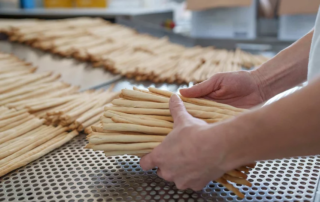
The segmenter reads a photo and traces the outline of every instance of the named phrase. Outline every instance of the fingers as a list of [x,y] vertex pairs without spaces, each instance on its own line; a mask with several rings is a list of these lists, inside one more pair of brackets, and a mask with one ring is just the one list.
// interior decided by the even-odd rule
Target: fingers
[[140,164],[141,168],[145,171],[153,169],[155,167],[156,167],[155,163],[152,156],[152,153],[151,153],[149,154],[148,154],[144,156],[140,159]]
[[170,111],[173,118],[175,124],[179,124],[183,122],[185,119],[192,118],[192,117],[187,111],[183,103],[180,98],[180,97],[175,94],[173,94],[170,99]]
[[209,79],[199,84],[192,86],[194,87],[184,89],[180,89],[180,92],[182,96],[192,98],[202,97],[207,95],[215,90],[215,83],[213,79]]

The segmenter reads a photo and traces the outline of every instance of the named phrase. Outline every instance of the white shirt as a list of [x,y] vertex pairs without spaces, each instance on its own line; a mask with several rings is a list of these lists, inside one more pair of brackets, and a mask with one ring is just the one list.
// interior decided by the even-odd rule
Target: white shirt
[[313,37],[311,46],[309,58],[308,73],[308,81],[312,81],[311,80],[319,75],[320,75],[320,10],[319,8],[315,25]]

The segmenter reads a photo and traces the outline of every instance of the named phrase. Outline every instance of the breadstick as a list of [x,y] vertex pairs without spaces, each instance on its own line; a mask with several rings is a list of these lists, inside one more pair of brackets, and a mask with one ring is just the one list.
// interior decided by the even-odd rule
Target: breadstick
[[114,143],[130,143],[149,142],[161,142],[164,140],[165,136],[150,135],[141,134],[137,133],[128,133],[124,134],[120,133],[101,133],[93,132],[88,139],[89,143],[97,145],[97,144]]
[[241,172],[236,170],[231,170],[233,171],[229,171],[225,174],[227,174],[234,177],[240,178],[247,179],[247,175]]
[[5,114],[1,116],[0,115],[0,120],[3,120],[17,116],[27,112],[27,111],[25,108],[24,110],[20,110],[20,111],[13,112],[6,114]]
[[229,184],[224,178],[220,178],[216,180],[215,181],[219,183],[228,189],[232,192],[236,194],[239,198],[243,199],[244,198],[244,194],[243,194],[236,188],[231,184]]
[[233,182],[237,184],[245,185],[249,187],[252,187],[252,184],[248,181],[245,179],[237,178],[226,174],[222,176],[224,177],[223,178],[228,181]]
[[[205,106],[210,106],[217,107],[223,109],[232,110],[230,111],[242,112],[246,110],[242,109],[241,109],[233,107],[229,105],[218,103],[216,102],[203,99],[195,98],[187,98],[180,95],[181,99],[186,102],[192,103]],[[168,91],[164,91],[156,88],[151,87],[147,88],[152,92],[155,93],[169,97],[172,97],[170,96],[174,93]]]
[[165,135],[166,135],[171,132],[171,129],[166,128],[154,127],[143,126],[132,124],[111,123],[110,123],[106,124],[103,124],[102,127],[100,127],[92,126],[93,131],[97,132],[112,131],[119,131],[138,132],[150,134]]
[[107,151],[130,151],[139,150],[152,149],[159,145],[161,143],[159,142],[148,142],[146,143],[139,143],[121,144],[101,144],[97,145],[87,144],[85,148],[89,149]]
[[[94,109],[90,110],[83,114],[78,118],[77,119],[76,121],[75,119],[75,123],[76,127],[78,127],[83,123],[93,117],[97,115],[97,114],[101,114],[102,113],[104,109],[103,107],[101,107]],[[93,122],[99,121],[97,120]]]
[[173,123],[164,121],[158,121],[145,119],[141,119],[133,118],[129,116],[125,117],[126,116],[113,116],[112,118],[113,122],[118,123],[130,123],[140,125],[150,126],[155,127],[161,127],[168,128],[172,129],[173,127]]
[[86,128],[94,124],[99,121],[101,114],[97,114],[99,115],[96,115],[91,118],[78,126],[78,129],[77,129],[79,132],[84,130]]
[[116,111],[124,113],[132,114],[147,115],[164,115],[166,116],[171,115],[170,110],[166,109],[150,109],[138,108],[120,107],[110,107],[106,106],[104,109],[105,111],[109,110]]
[[0,121],[0,128],[12,123],[21,120],[19,119],[23,119],[29,116],[29,114],[25,112],[24,113],[10,118],[3,120]]
[[29,131],[33,130],[33,129],[38,127],[44,123],[44,120],[34,119],[31,120],[27,122],[22,125],[21,124],[21,129],[17,130],[16,128],[13,133],[9,133],[9,135],[7,135],[1,138],[1,135],[0,138],[0,144],[7,141],[15,138]]
[[0,167],[0,176],[2,176],[8,173],[33,161],[45,155],[55,149],[61,146],[69,141],[79,133],[77,131],[73,131],[67,134],[63,134],[58,136],[36,148],[12,160],[8,163],[3,166]]
[[0,132],[2,132],[13,128],[19,126],[24,123],[34,118],[36,118],[32,115],[29,116],[23,119],[21,119],[15,122],[9,124],[5,126],[0,128]]
[[153,150],[147,149],[146,150],[142,150],[130,151],[110,151],[104,152],[107,157],[112,156],[127,155],[136,155],[136,156],[150,153]]
[[243,166],[239,168],[237,168],[237,170],[242,171],[247,174],[250,172],[250,169],[244,166]]
[[173,122],[173,121],[172,117],[166,116],[160,116],[148,115],[144,115],[128,114],[116,111],[111,110],[107,110],[104,114],[105,117],[107,117],[111,118],[116,115],[129,117],[129,116],[133,118],[138,118],[150,120],[161,121],[165,121],[165,124],[168,121]]

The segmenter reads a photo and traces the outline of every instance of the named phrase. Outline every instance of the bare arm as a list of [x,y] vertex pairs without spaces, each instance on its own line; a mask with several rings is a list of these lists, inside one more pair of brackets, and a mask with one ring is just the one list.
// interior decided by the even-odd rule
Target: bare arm
[[[226,142],[225,147],[226,152],[223,160],[227,169],[236,167],[238,165],[243,165],[247,163],[259,160],[282,158],[296,156],[315,155],[320,153],[320,90],[320,77],[306,87],[299,91],[268,106],[253,111],[238,117],[228,122],[223,123],[216,128],[213,124],[211,127],[213,133],[222,129],[224,133],[218,133],[214,135],[208,133],[206,137],[212,141]],[[213,137],[217,135],[221,137]]]
[[305,81],[307,77],[308,59],[313,35],[313,31],[312,31],[289,47],[282,51],[273,58],[255,70],[249,72],[245,71],[222,73],[217,74],[213,76],[208,80],[202,83],[187,89],[180,90],[181,94],[186,97],[201,97],[242,108],[250,108],[266,101],[272,97]]
[[272,59],[267,62],[257,69],[251,72],[255,79],[258,85],[262,96],[265,101],[276,95],[280,93],[304,82],[307,78],[308,66],[309,54],[311,46],[312,39],[314,31],[312,30],[302,38],[287,48],[282,51],[278,54]]

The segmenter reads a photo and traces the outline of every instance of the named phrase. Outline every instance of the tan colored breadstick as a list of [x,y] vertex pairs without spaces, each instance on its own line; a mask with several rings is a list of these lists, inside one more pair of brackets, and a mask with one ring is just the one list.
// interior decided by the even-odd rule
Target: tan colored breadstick
[[1,138],[1,135],[0,138],[0,144],[7,141],[15,138],[40,126],[44,123],[44,120],[34,119],[31,120],[23,124],[20,129],[18,129],[14,130],[14,132]]
[[166,109],[155,109],[137,108],[123,107],[119,107],[111,106],[113,107],[106,106],[104,109],[105,111],[109,110],[116,111],[129,114],[149,115],[164,115],[166,116],[171,115],[170,110]]
[[257,163],[251,163],[253,164],[246,165],[246,167],[253,168],[255,168],[256,164]]
[[[75,123],[76,127],[78,127],[83,123],[93,117],[97,115],[97,114],[101,114],[103,112],[104,108],[105,107],[101,107],[94,109],[90,110],[87,112],[83,114],[78,118],[77,119],[76,121],[75,119]],[[95,120],[94,122],[96,122]]]
[[104,116],[101,116],[100,118],[100,122],[103,123],[114,123],[112,119],[113,118],[108,118]]
[[244,166],[241,167],[236,169],[239,171],[242,171],[247,174],[250,172],[250,169]]
[[85,148],[96,150],[109,151],[124,151],[129,150],[127,151],[139,150],[152,149],[159,145],[161,143],[159,142],[148,142],[146,143],[139,143],[121,144],[101,144],[97,145],[87,144]]
[[93,131],[99,132],[110,131],[118,131],[137,132],[150,134],[165,135],[166,135],[171,132],[171,129],[166,128],[154,127],[143,126],[132,124],[111,123],[110,123],[106,124],[103,124],[102,127],[98,127],[92,126]]
[[69,96],[67,97],[52,99],[50,100],[52,101],[49,101],[43,104],[36,105],[30,106],[26,105],[26,107],[29,111],[30,112],[34,112],[49,108],[58,106],[66,103],[70,101],[75,99],[77,97],[73,96]]
[[241,172],[242,171],[233,170],[231,171],[229,171],[225,174],[227,174],[234,177],[240,178],[247,179],[247,175]]
[[14,143],[15,144],[10,146],[12,147],[4,147],[5,151],[1,150],[0,155],[0,159],[1,159],[15,153],[16,152],[25,147],[40,139],[41,139],[45,140],[39,144],[41,144],[60,134],[66,130],[65,128],[61,129],[57,128],[45,127],[41,130],[37,131],[30,131],[28,136],[27,138],[23,137],[18,138],[18,141],[20,138],[20,141],[17,142],[16,140]]
[[121,95],[134,99],[142,100],[146,101],[150,101],[164,103],[169,103],[169,98],[159,96],[151,94],[138,91],[131,90],[125,89],[124,88],[121,92]]
[[3,120],[17,116],[27,112],[27,110],[25,109],[23,110],[18,111],[7,113],[9,114],[5,114],[0,116],[0,120]]
[[29,114],[25,112],[21,114],[7,119],[3,120],[0,121],[0,127],[3,127],[7,125],[20,120],[21,119],[23,119],[29,116]]
[[21,156],[10,161],[3,166],[0,167],[0,176],[2,176],[8,173],[33,161],[45,155],[55,149],[61,146],[69,141],[79,133],[76,131],[71,131],[73,132],[63,134],[56,137],[36,148],[22,155]]
[[138,118],[150,120],[163,121],[168,121],[173,122],[173,121],[172,117],[167,116],[163,116],[147,115],[142,115],[132,114],[128,114],[116,111],[111,110],[107,110],[104,114],[105,117],[107,117],[111,118],[116,115],[123,116],[129,116],[133,118]]
[[104,152],[107,157],[110,156],[128,155],[134,155],[138,156],[150,153],[153,150],[147,149],[146,150],[142,150],[128,151],[110,151]]
[[34,118],[34,116],[32,115],[29,116],[23,119],[21,119],[15,122],[9,124],[5,126],[0,128],[0,132],[2,132],[16,127],[19,126],[24,123]]
[[232,192],[236,194],[238,197],[243,199],[244,198],[244,194],[243,194],[236,188],[231,184],[229,184],[224,178],[220,178],[216,180],[215,181],[219,183],[228,189]]
[[[216,102],[203,99],[195,98],[188,98],[181,96],[180,96],[183,101],[192,103],[204,106],[210,106],[217,107],[222,109],[226,109],[238,112],[242,112],[246,110],[242,109],[241,109],[233,107],[229,105],[218,103]],[[151,87],[147,88],[152,92],[155,93],[169,97],[174,93],[167,91],[165,91],[155,88]]]
[[4,93],[17,88],[22,86],[36,81],[49,76],[51,75],[50,71],[49,73],[40,74],[32,78],[30,78],[23,80],[18,81],[11,85],[7,86],[4,87],[0,89],[0,93]]
[[[161,109],[169,109],[169,103],[160,103],[141,101],[136,101],[120,99],[116,99],[112,101],[112,104],[123,107],[142,108]],[[236,115],[239,113],[232,111],[228,110],[224,110],[216,107],[209,107],[196,105],[188,103],[184,103],[186,108],[189,110],[196,110],[210,112],[214,112],[222,114],[231,115]]]
[[80,115],[93,107],[96,103],[93,99],[92,101],[85,103],[82,107],[82,105],[75,110],[65,115],[61,116],[61,120],[65,121],[66,123],[70,123],[74,121],[75,121],[76,118]]
[[[139,108],[119,107],[110,107],[106,106],[105,108],[105,112],[107,110],[117,111],[130,114],[150,115],[162,115],[166,116],[171,115],[170,110],[168,109],[151,109]],[[216,118],[223,119],[227,119],[232,117],[233,116],[225,115],[213,112],[209,112],[193,110],[187,110],[191,115],[197,118],[206,119],[218,119]]]
[[101,133],[93,132],[88,139],[89,143],[97,145],[97,144],[116,143],[130,143],[149,142],[161,142],[164,140],[165,136],[150,135],[141,134],[137,133],[128,133],[124,134],[120,133]]
[[157,121],[153,120],[141,119],[133,118],[129,116],[125,117],[126,116],[113,116],[112,118],[113,122],[118,123],[130,123],[140,125],[150,126],[155,127],[161,127],[168,128],[172,129],[173,127],[173,123],[170,122],[160,121],[161,120]]
[[102,117],[101,114],[98,114],[92,117],[88,120],[87,120],[83,123],[79,125],[77,130],[80,131],[82,131],[86,128],[94,124],[99,121],[100,117]]
[[231,176],[227,174],[226,174],[222,176],[224,177],[223,178],[228,181],[233,182],[237,184],[245,185],[249,187],[252,187],[252,184],[248,181],[246,179],[238,178]]

